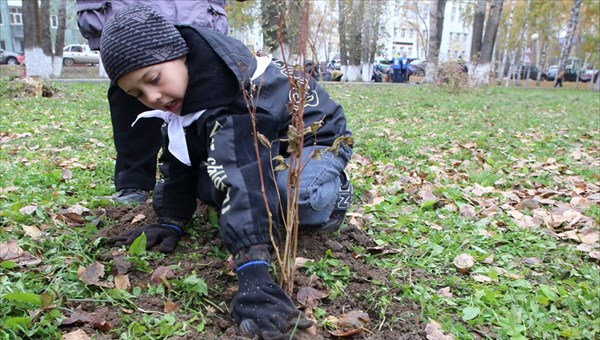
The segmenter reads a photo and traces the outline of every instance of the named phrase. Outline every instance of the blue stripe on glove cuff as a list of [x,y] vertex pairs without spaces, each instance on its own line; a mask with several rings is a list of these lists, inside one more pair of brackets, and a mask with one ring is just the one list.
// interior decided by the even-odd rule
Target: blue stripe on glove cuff
[[255,265],[264,265],[269,266],[269,264],[267,261],[263,261],[255,260],[254,261],[250,261],[236,268],[236,272],[238,272],[245,268]]
[[183,233],[182,229],[178,226],[174,224],[171,224],[163,223],[160,225],[168,227],[176,231],[181,234],[183,234]]

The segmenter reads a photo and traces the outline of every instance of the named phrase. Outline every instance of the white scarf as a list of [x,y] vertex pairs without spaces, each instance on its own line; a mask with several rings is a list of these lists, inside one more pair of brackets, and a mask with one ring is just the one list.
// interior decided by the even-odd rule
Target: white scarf
[[[191,161],[190,159],[186,141],[184,128],[189,126],[201,116],[206,110],[202,110],[195,113],[182,116],[177,115],[173,112],[158,110],[151,110],[139,114],[131,126],[133,127],[140,118],[162,118],[168,125],[167,129],[169,140],[168,149],[172,155],[185,165],[191,166]],[[261,76],[269,65],[271,61],[269,57],[256,57],[257,67],[250,81],[252,81]]]

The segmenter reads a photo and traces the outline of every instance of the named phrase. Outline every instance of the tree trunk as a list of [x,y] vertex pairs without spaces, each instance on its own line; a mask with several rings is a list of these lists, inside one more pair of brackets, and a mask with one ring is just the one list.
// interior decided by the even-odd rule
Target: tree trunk
[[522,67],[525,62],[525,57],[527,48],[529,27],[529,16],[530,6],[531,0],[527,0],[526,5],[524,17],[524,27],[521,31],[520,41],[522,42],[521,51],[521,62],[518,66],[516,72],[515,81],[515,85],[520,84],[520,76]]
[[470,58],[471,64],[477,64],[480,57],[481,50],[482,46],[483,30],[484,26],[486,9],[487,5],[487,0],[477,0],[473,22],[473,32],[471,45]]
[[485,29],[485,32],[481,49],[481,56],[479,62],[479,67],[477,68],[477,72],[474,76],[476,84],[488,84],[489,82],[490,65],[495,44],[498,28],[500,22],[504,0],[493,0],[490,6],[490,10]]
[[346,74],[348,55],[348,51],[346,35],[346,22],[345,20],[346,16],[346,12],[345,1],[338,1],[338,5],[339,13],[338,15],[339,19],[339,32],[340,54],[340,58],[341,72]]
[[439,56],[439,51],[441,43],[441,38],[443,29],[444,15],[446,0],[435,0],[431,2],[430,11],[430,25],[428,51],[425,77],[423,81],[425,83],[432,83],[436,81],[437,75],[437,68]]
[[[574,0],[574,2],[571,11],[570,18],[568,26],[567,34],[565,38],[566,39],[562,47],[560,60],[558,73],[557,74],[565,70],[566,62],[571,50],[573,39],[578,21],[580,9],[583,0]],[[555,85],[556,83],[558,79],[555,79]]]
[[[515,0],[511,0],[511,9],[509,15],[507,24],[505,30],[505,34],[504,49],[501,64],[499,68],[500,72],[497,77],[497,79],[503,79],[505,72],[507,75],[507,79],[511,79],[510,78],[510,74],[506,67],[509,46],[510,44],[510,32],[511,30],[515,7]],[[507,81],[507,87],[508,85],[508,80]],[[510,69],[510,65],[508,68]]]
[[26,61],[26,71],[29,76],[37,76],[44,79],[49,79],[53,73],[53,61],[49,26],[49,0],[41,0],[40,2],[36,1],[23,1],[23,7],[24,41],[24,49]]
[[66,23],[66,0],[59,0],[58,17],[57,15],[58,23],[56,33],[55,46],[54,44],[53,72],[52,76],[55,78],[60,78],[62,71],[62,60],[64,44],[65,37]]

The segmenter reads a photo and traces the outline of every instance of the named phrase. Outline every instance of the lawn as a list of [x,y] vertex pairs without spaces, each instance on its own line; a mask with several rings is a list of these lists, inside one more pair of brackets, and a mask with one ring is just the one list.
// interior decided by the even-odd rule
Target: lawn
[[[318,322],[317,338],[356,332],[353,339],[450,339],[527,339],[556,338],[593,339],[600,335],[600,247],[598,242],[600,215],[600,97],[587,89],[534,89],[494,87],[455,94],[424,85],[359,84],[325,83],[326,88],[345,109],[355,142],[355,155],[348,169],[355,188],[354,203],[343,230],[329,237],[309,236],[301,241],[301,256],[311,258],[298,273],[297,288],[311,287],[325,294],[311,304],[297,294],[293,299]],[[233,327],[228,307],[235,284],[210,211],[200,206],[196,226],[171,257],[138,247],[111,251],[102,246],[104,237],[155,219],[149,204],[132,209],[111,204],[114,152],[106,94],[107,83],[57,84],[52,98],[1,98],[0,162],[0,338],[60,338],[61,334],[128,339],[201,338],[232,338]],[[367,314],[350,326],[339,321],[361,311]],[[161,280],[156,268],[172,270],[175,277]]]

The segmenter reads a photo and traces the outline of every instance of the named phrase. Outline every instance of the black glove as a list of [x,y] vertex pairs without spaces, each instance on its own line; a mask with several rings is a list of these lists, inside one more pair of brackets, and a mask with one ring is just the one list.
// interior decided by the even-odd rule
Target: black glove
[[178,225],[172,224],[151,224],[108,239],[104,244],[111,246],[131,245],[135,239],[143,233],[146,235],[146,248],[149,249],[156,245],[158,250],[163,253],[170,253],[174,251],[179,241],[184,234],[182,230]]
[[244,335],[257,336],[261,339],[288,339],[296,327],[303,330],[312,326],[313,322],[307,319],[303,315],[294,305],[292,301],[284,291],[272,279],[268,270],[268,261],[251,261],[238,267],[237,272],[239,283],[239,289],[233,300],[233,316],[241,331]]

